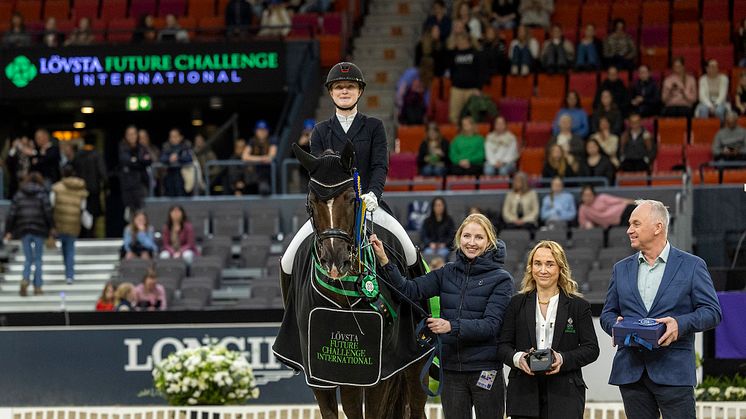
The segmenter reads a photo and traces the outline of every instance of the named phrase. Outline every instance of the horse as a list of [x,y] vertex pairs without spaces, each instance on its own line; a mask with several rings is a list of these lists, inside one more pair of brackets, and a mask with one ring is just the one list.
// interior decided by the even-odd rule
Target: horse
[[416,340],[416,325],[428,314],[423,303],[407,301],[388,286],[383,278],[374,273],[379,271],[371,248],[367,243],[367,235],[374,231],[385,244],[392,263],[396,263],[402,273],[412,277],[424,274],[427,268],[418,253],[417,262],[408,267],[401,246],[395,236],[379,225],[376,212],[366,213],[353,170],[354,152],[350,143],[340,154],[328,150],[318,158],[295,146],[294,151],[302,166],[309,171],[311,182],[306,205],[314,231],[295,251],[292,275],[280,275],[285,311],[282,324],[272,349],[278,360],[296,371],[302,371],[315,396],[323,419],[338,418],[337,387],[340,391],[343,412],[350,419],[381,419],[396,418],[425,419],[427,377],[426,370],[432,359],[432,348]]

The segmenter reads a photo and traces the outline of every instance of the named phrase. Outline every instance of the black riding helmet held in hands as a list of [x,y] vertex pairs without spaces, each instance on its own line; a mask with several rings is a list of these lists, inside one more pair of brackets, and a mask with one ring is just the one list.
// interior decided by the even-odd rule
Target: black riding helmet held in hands
[[[347,81],[357,83],[361,91],[360,95],[361,97],[366,85],[362,72],[354,63],[348,62],[341,62],[334,65],[329,72],[325,84],[328,91],[331,92],[334,82]],[[342,108],[335,103],[335,106],[341,110],[347,111],[356,108],[359,98],[358,99],[353,106],[346,108]]]

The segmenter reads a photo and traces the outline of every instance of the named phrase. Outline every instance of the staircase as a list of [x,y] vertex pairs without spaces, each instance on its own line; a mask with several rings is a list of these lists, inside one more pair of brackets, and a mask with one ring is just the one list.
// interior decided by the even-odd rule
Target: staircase
[[[414,65],[414,54],[415,46],[420,35],[421,27],[429,12],[430,0],[372,0],[359,35],[354,41],[352,61],[360,67],[365,77],[367,86],[358,106],[359,111],[382,120],[385,127],[390,149],[393,149],[396,121],[396,110],[394,105],[396,84],[403,71]],[[334,106],[325,90],[320,98],[316,114],[316,120],[325,120],[334,114]]]
[[4,267],[4,273],[0,275],[0,312],[39,312],[60,311],[64,308],[68,311],[92,311],[107,281],[111,280],[119,263],[119,251],[122,245],[122,240],[76,240],[75,283],[71,285],[66,285],[63,260],[58,242],[56,249],[44,249],[43,259],[43,295],[37,296],[33,295],[33,285],[29,286],[29,297],[20,297],[19,292],[24,260],[24,256],[19,241],[12,241],[9,247],[16,248],[10,255],[9,262]]

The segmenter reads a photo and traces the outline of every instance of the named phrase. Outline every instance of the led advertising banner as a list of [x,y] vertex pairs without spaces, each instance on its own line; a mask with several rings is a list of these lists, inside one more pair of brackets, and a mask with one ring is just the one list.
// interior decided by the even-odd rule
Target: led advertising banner
[[0,52],[0,98],[7,99],[45,98],[50,99],[111,97],[123,97],[135,93],[155,95],[214,95],[262,93],[284,90],[286,74],[286,55],[284,43],[275,41],[260,41],[248,43],[220,43],[119,45],[55,48],[25,48],[5,49]]

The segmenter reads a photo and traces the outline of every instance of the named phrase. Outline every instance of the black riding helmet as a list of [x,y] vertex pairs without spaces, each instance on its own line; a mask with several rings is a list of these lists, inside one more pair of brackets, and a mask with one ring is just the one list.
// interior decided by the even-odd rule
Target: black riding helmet
[[340,62],[333,66],[328,73],[325,85],[327,89],[331,89],[332,83],[340,81],[348,81],[357,82],[361,90],[365,89],[366,84],[361,70],[354,64],[350,62]]

